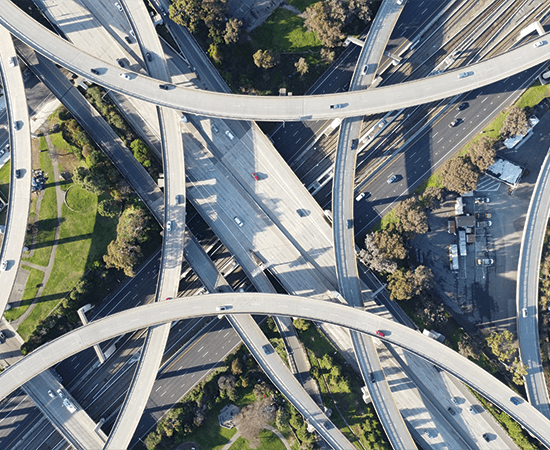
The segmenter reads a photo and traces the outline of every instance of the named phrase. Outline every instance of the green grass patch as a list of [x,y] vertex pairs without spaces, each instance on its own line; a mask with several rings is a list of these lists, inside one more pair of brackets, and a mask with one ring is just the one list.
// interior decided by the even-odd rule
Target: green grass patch
[[256,447],[250,447],[250,442],[242,437],[237,438],[235,442],[231,445],[230,450],[249,450],[253,448],[259,450],[282,450],[286,449],[284,445],[274,432],[264,429],[259,434],[258,438],[260,442],[260,445]]
[[257,47],[265,50],[269,49],[281,52],[287,51],[302,52],[309,50],[319,50],[322,44],[314,33],[308,32],[303,25],[305,21],[292,12],[282,8],[277,8],[269,17],[263,25],[259,27],[252,33],[253,41]]
[[39,150],[41,151],[45,151],[49,149],[48,148],[47,142],[44,136],[40,136]]
[[52,143],[57,149],[62,150],[69,151],[70,144],[66,142],[64,138],[63,137],[61,132],[57,132],[59,133],[50,134],[50,138]]
[[60,232],[60,237],[51,274],[42,295],[42,300],[35,307],[30,315],[20,326],[18,330],[25,340],[29,337],[39,322],[47,316],[65,297],[82,277],[87,267],[92,261],[100,259],[105,252],[108,244],[116,235],[116,221],[97,215],[98,196],[92,196],[89,208],[83,212],[73,212],[64,205],[62,212],[63,220]]
[[7,311],[4,313],[4,317],[9,321],[15,320],[25,313],[34,299],[42,282],[45,274],[40,270],[25,266],[22,269],[30,272],[23,295],[20,306]]
[[541,85],[538,78],[525,93],[521,97],[515,105],[521,108],[526,107],[533,107],[539,103],[545,98],[550,96],[550,85]]
[[304,12],[308,6],[318,2],[320,0],[288,0],[286,3],[295,7],[301,11],[302,12]]
[[236,427],[230,430],[219,426],[218,416],[222,408],[232,402],[228,401],[215,405],[208,413],[208,415],[204,423],[193,432],[186,436],[185,440],[197,443],[201,449],[221,450],[229,441],[237,431]]
[[9,193],[9,188],[11,172],[11,159],[5,163],[0,169],[0,189],[4,195],[5,199],[8,199]]
[[57,223],[57,204],[53,173],[53,166],[48,152],[40,152],[40,167],[49,177],[46,184],[46,188],[40,203],[39,217],[36,225],[38,230],[36,238],[35,248],[32,257],[23,259],[25,260],[44,267],[48,265],[50,257],[51,249],[55,236],[55,230]]
[[97,198],[96,196],[89,192],[76,185],[72,185],[72,187],[67,191],[66,196],[66,202],[71,209],[78,212],[83,212],[87,210],[96,202]]

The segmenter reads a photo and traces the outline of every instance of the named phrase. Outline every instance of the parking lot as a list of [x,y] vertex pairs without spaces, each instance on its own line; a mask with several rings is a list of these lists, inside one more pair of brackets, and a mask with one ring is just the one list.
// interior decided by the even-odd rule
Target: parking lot
[[[455,216],[455,196],[450,196],[442,203],[442,207],[429,215],[430,231],[414,241],[415,250],[423,263],[433,270],[435,277],[435,287],[441,299],[447,306],[472,324],[487,331],[507,329],[515,334],[517,269],[523,229],[531,195],[543,160],[550,146],[550,137],[543,130],[550,130],[550,114],[544,114],[534,131],[534,135],[518,148],[499,151],[497,156],[502,156],[524,167],[526,171],[516,189],[512,190],[508,186],[485,176],[481,179],[477,190],[470,196],[463,197],[464,212],[475,216],[475,243],[467,243],[467,256],[459,256],[459,269],[456,274],[451,270],[449,256],[449,245],[458,243],[458,236],[448,232],[448,218]],[[489,202],[475,202],[476,198],[489,199]]]

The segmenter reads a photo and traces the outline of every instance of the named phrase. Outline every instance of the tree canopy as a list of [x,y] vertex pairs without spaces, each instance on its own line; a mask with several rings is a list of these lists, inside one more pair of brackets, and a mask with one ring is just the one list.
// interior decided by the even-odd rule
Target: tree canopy
[[466,156],[464,157],[459,156],[449,160],[443,165],[442,172],[442,184],[446,189],[462,194],[469,192],[475,189],[480,177],[480,173],[476,166],[471,162],[470,158]]
[[520,108],[516,106],[512,106],[501,127],[500,134],[502,137],[506,137],[515,136],[519,134],[523,133],[528,126],[528,116],[527,112],[525,108]]

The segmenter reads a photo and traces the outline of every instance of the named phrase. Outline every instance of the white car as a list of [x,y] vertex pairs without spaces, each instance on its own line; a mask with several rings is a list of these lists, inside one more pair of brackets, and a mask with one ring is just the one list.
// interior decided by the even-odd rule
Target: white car
[[0,271],[2,271],[2,272],[7,270],[7,264],[8,264],[7,260],[3,260],[0,266]]
[[537,48],[542,46],[546,44],[547,42],[543,40],[537,42],[533,44],[534,48]]
[[16,57],[10,57],[9,60],[9,66],[11,67],[15,67],[17,65],[17,61]]
[[120,12],[123,12],[123,8],[122,7],[119,3],[120,2],[115,2],[114,5]]
[[62,389],[58,389],[57,392],[57,393],[61,399],[64,399],[65,398],[65,394],[63,393]]
[[167,223],[167,231],[170,232],[172,228],[172,223],[173,222],[169,221]]
[[52,390],[48,390],[48,394],[51,398],[55,398],[56,397],[53,391]]
[[184,115],[186,114],[182,114],[180,118],[181,122],[186,123],[188,122],[188,120],[186,116]]
[[356,196],[355,200],[358,201],[362,200],[365,196],[366,194],[364,192],[360,193],[360,194]]
[[123,79],[129,80],[131,79],[130,74],[126,73],[120,73],[120,77],[125,78]]
[[243,225],[243,223],[238,217],[234,217],[234,220],[236,224],[240,227],[244,226]]

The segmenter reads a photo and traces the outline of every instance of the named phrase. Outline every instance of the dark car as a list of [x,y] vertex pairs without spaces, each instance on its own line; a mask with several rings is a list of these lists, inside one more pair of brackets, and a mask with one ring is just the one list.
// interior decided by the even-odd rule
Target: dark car
[[93,68],[90,70],[92,74],[99,75],[100,75],[100,72],[96,69]]
[[17,178],[21,178],[21,169],[16,169],[15,173],[16,177]]
[[491,440],[491,438],[489,434],[488,433],[484,433],[486,434],[483,434],[483,437],[486,442],[490,442]]
[[351,146],[351,150],[353,150],[357,149],[358,145],[358,139],[354,139],[353,141],[352,139]]
[[125,65],[123,59],[120,58],[115,61],[119,64],[120,67],[125,67]]
[[271,344],[266,344],[262,346],[262,350],[263,349],[265,354],[270,354],[274,353],[274,350]]
[[515,397],[511,397],[510,400],[514,405],[518,405],[520,404],[520,400],[519,399]]
[[376,381],[375,376],[373,372],[370,372],[370,381],[373,383],[377,382]]
[[152,61],[152,56],[150,52],[147,52],[146,55],[146,57],[148,61]]
[[448,411],[450,415],[454,416],[456,414],[453,408],[452,407],[448,407],[447,410]]
[[463,122],[463,119],[459,118],[458,118],[454,120],[449,124],[450,129],[451,128],[455,127],[459,125]]
[[347,228],[350,229],[353,227],[353,220],[347,220]]
[[132,44],[133,42],[133,41],[130,36],[125,36],[125,39],[128,44]]
[[459,111],[461,111],[469,107],[469,103],[465,102],[462,102],[461,104],[457,106],[456,110]]
[[160,89],[167,90],[169,89],[170,85],[166,84],[160,84],[159,87]]

